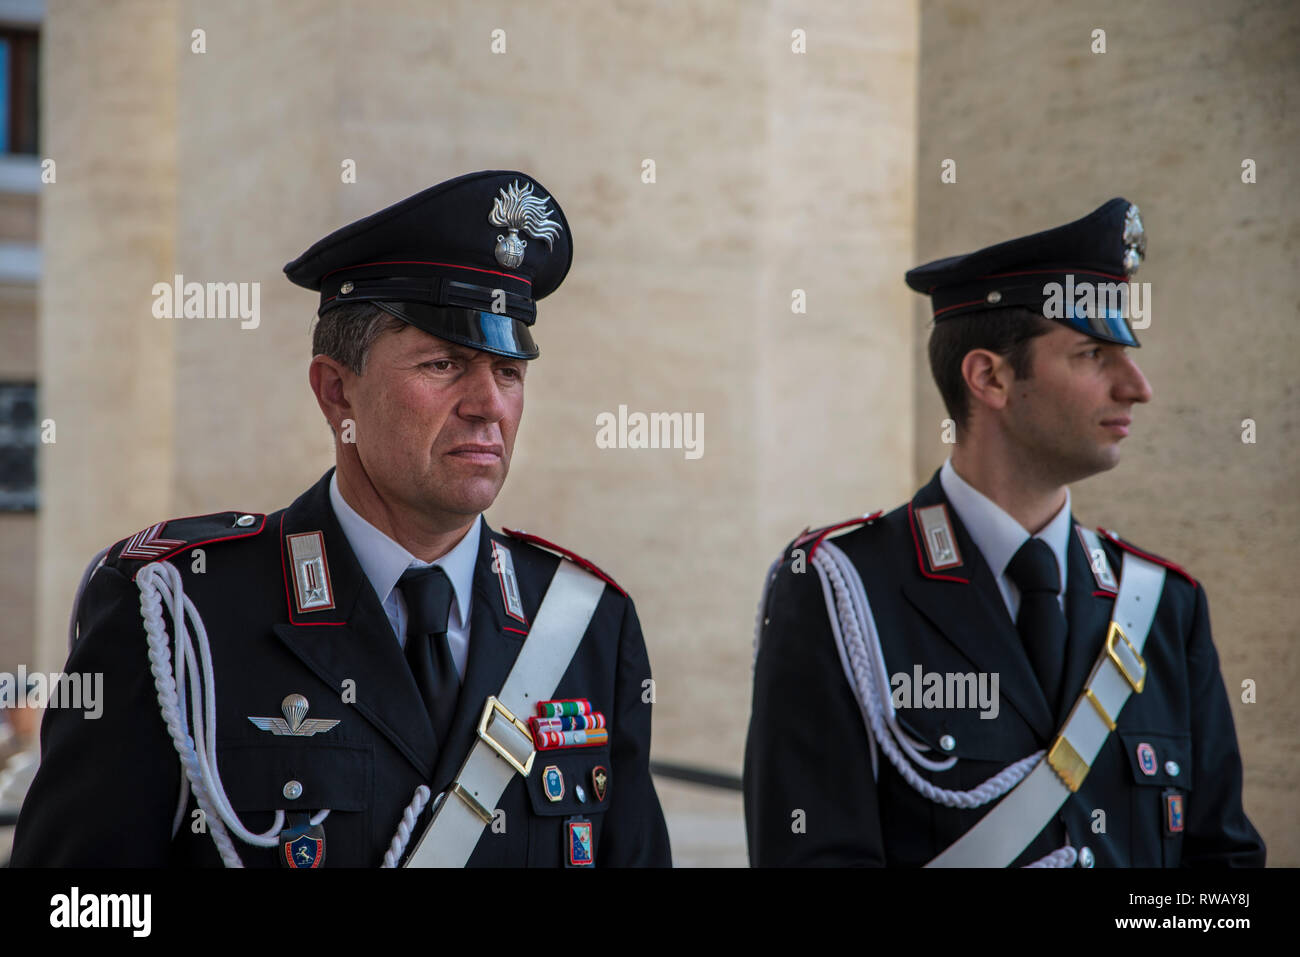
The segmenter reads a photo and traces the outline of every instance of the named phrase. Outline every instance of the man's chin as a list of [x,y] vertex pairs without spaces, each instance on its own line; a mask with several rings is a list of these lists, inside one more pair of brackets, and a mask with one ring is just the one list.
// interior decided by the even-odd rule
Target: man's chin
[[444,486],[437,489],[437,507],[443,510],[450,511],[469,516],[475,515],[487,510],[494,502],[500,491],[504,477],[500,480],[485,477],[480,479],[462,480],[454,483],[454,487]]

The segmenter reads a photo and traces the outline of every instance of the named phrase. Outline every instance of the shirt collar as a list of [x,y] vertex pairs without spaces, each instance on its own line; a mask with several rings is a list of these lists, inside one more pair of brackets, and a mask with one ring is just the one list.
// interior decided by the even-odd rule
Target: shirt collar
[[[1018,550],[1032,536],[1020,523],[994,502],[967,482],[957,473],[948,458],[940,472],[940,482],[947,497],[996,578],[1003,575],[1007,566]],[[1035,536],[1048,544],[1056,558],[1062,591],[1065,587],[1070,526],[1070,493],[1067,486],[1065,502],[1053,519]]]
[[411,566],[424,567],[431,563],[441,566],[452,584],[461,625],[467,624],[474,569],[476,564],[481,533],[481,519],[476,519],[457,545],[432,563],[422,562],[401,545],[366,520],[349,505],[339,490],[336,471],[330,480],[329,495],[336,517],[366,576],[382,604],[386,602],[404,571]]

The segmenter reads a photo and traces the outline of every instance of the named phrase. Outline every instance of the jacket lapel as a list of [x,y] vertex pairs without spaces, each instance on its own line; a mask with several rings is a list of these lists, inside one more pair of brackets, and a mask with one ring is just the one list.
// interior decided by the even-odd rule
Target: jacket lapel
[[1114,602],[1114,594],[1101,594],[1076,524],[1072,520],[1070,540],[1067,547],[1068,567],[1066,586],[1066,611],[1068,626],[1064,687],[1057,723],[1060,727],[1083,689],[1084,682],[1102,649]]
[[[904,576],[903,595],[981,672],[999,675],[999,692],[1045,742],[1055,730],[1050,709],[990,569],[943,492],[938,471],[929,483],[919,491],[909,506],[908,517],[916,553],[915,573]],[[957,543],[957,563],[933,567],[917,511],[935,505],[944,505]]]
[[[500,580],[493,568],[493,541],[508,548],[508,540],[499,536],[483,521],[473,580],[473,596],[471,610],[471,634],[465,674],[447,746],[442,749],[433,779],[435,791],[445,790],[458,771],[477,735],[477,728],[486,699],[500,691],[519,653],[525,636],[505,631],[506,623]],[[511,627],[523,632],[528,627],[511,619]],[[519,715],[526,722],[528,715]]]
[[[274,625],[274,631],[287,649],[330,686],[341,690],[350,679],[355,690],[354,708],[390,741],[427,778],[431,776],[439,748],[423,701],[388,619],[338,523],[328,496],[332,470],[281,514],[279,534],[289,622]],[[322,532],[332,607],[303,612],[298,608],[297,588],[288,536],[306,532]]]

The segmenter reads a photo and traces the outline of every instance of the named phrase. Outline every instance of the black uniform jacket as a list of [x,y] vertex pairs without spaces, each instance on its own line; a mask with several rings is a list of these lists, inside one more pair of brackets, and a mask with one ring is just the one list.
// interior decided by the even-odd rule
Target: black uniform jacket
[[[168,522],[152,539],[185,543],[170,552],[207,627],[215,676],[219,771],[230,802],[246,828],[258,834],[270,827],[276,810],[331,810],[324,822],[326,866],[378,867],[419,784],[438,794],[450,783],[473,742],[485,698],[500,691],[530,627],[506,613],[502,583],[493,568],[492,543],[510,549],[527,622],[532,621],[561,558],[542,548],[483,528],[474,579],[468,660],[450,740],[439,742],[393,629],[338,524],[328,498],[329,473],[290,506],[241,528],[239,512]],[[210,834],[196,833],[193,796],[177,834],[172,834],[182,772],[157,701],[134,575],[147,561],[121,559],[119,542],[90,580],[79,605],[79,636],[64,670],[103,673],[102,717],[86,721],[77,710],[50,710],[41,726],[42,763],[22,809],[12,852],[12,866],[221,865]],[[552,867],[566,863],[567,819],[582,816],[593,823],[595,865],[670,865],[666,825],[648,768],[651,728],[650,665],[633,601],[610,582],[553,698],[587,698],[607,719],[611,736],[605,746],[539,751],[529,777],[515,776],[502,795],[496,827],[484,829],[470,865]],[[335,607],[303,614],[297,609],[286,535],[322,531]],[[249,717],[280,717],[282,699],[295,692],[308,698],[310,718],[339,720],[332,730],[310,736],[273,735],[254,726]],[[278,851],[234,841],[245,866],[277,866]],[[543,790],[543,768],[557,766],[566,782],[562,800],[552,802]],[[603,800],[591,779],[597,766],[608,770]],[[413,850],[431,812],[423,812],[406,852]],[[287,800],[284,787],[292,780],[302,785],[299,798]],[[204,550],[205,571],[193,572],[195,547]]]
[[[818,571],[788,548],[769,588],[760,636],[744,772],[744,801],[750,860],[753,865],[923,866],[958,839],[996,803],[960,810],[931,802],[908,784],[881,751],[874,780],[864,721],[838,656]],[[920,775],[944,789],[970,790],[1012,763],[1050,745],[1102,650],[1115,595],[1096,580],[1076,527],[1070,539],[1066,602],[1069,633],[1061,713],[1052,714],[989,568],[952,508],[948,506],[962,564],[934,571],[916,530],[913,510],[947,501],[937,474],[909,504],[834,539],[861,575],[880,636],[887,672],[997,673],[1000,689],[996,718],[981,718],[979,709],[899,708],[898,721],[939,760],[955,755],[955,767]],[[1077,850],[1091,849],[1096,866],[1263,865],[1265,846],[1242,809],[1242,762],[1211,632],[1205,590],[1172,565],[1143,653],[1149,670],[1143,693],[1131,695],[1083,784],[1013,864],[1030,864],[1068,842]],[[1125,547],[1102,538],[1115,579],[1119,577]],[[1168,796],[1181,795],[1183,818],[1170,820]]]

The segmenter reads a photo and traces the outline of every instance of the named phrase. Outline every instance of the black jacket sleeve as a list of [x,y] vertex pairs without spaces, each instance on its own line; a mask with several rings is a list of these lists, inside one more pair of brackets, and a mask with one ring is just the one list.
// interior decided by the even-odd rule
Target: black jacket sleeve
[[751,866],[798,865],[881,866],[885,865],[876,784],[872,775],[868,737],[857,702],[843,672],[829,620],[819,574],[810,566],[786,562],[782,565],[768,594],[755,669],[751,719],[746,747],[744,773],[744,810]]
[[612,717],[610,808],[607,812],[598,862],[601,866],[671,867],[670,844],[665,820],[649,769],[653,686],[647,650],[635,608],[630,598],[626,600],[620,633],[616,680],[615,713]]
[[15,833],[11,866],[163,866],[168,863],[171,829],[180,787],[180,764],[161,716],[151,670],[137,587],[114,568],[102,565],[89,580],[78,609],[80,636],[65,665],[65,673],[91,676],[100,682],[99,718],[82,709],[49,708],[41,725],[41,763],[22,807]]
[[1194,621],[1187,648],[1189,691],[1192,704],[1193,760],[1197,778],[1195,789],[1189,796],[1182,852],[1182,866],[1264,866],[1266,853],[1264,842],[1247,817],[1242,804],[1243,771],[1234,724],[1216,650],[1212,642],[1208,604],[1204,588],[1197,585]]

